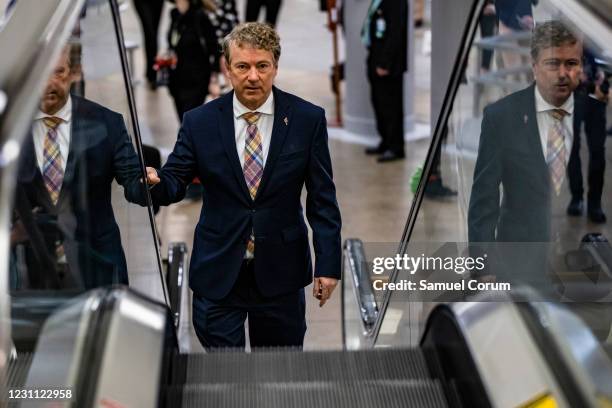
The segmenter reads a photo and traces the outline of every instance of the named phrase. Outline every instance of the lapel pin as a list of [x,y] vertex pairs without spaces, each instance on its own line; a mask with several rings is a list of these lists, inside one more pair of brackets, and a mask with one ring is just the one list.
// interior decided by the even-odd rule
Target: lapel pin
[[283,120],[286,126],[288,125],[288,119],[286,116]]
[[528,115],[524,115],[523,121],[524,119],[524,124],[527,124],[528,122]]

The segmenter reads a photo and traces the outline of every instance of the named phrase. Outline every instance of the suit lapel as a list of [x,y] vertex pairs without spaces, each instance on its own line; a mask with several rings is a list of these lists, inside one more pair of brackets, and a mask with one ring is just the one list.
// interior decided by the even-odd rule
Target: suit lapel
[[21,162],[19,174],[19,182],[25,186],[29,185],[35,191],[37,196],[43,201],[42,205],[46,208],[53,208],[54,206],[51,201],[50,197],[45,185],[40,168],[39,168],[35,152],[32,133],[30,132],[27,136],[21,158]]
[[275,163],[281,151],[283,145],[286,138],[288,129],[291,122],[291,107],[283,93],[275,87],[273,88],[274,98],[274,120],[269,150],[261,181],[255,199],[256,200],[262,195],[264,190],[273,171]]
[[535,85],[533,85],[526,89],[524,96],[524,103],[520,103],[521,109],[521,118],[528,140],[531,149],[539,153],[538,155],[541,171],[544,170],[544,174],[548,174],[548,169],[542,148],[541,140],[537,120],[537,113],[535,101]]
[[86,120],[86,113],[78,97],[72,96],[72,107],[71,132],[70,136],[69,149],[63,181],[58,200],[58,208],[69,194],[75,174],[76,168],[76,163],[79,157],[85,148],[87,140],[84,123]]
[[236,145],[236,141],[234,125],[233,108],[233,92],[231,92],[221,98],[223,99],[219,106],[220,112],[220,118],[219,122],[221,139],[230,163],[230,165],[236,177],[244,196],[250,201],[251,200],[250,195],[239,160]]

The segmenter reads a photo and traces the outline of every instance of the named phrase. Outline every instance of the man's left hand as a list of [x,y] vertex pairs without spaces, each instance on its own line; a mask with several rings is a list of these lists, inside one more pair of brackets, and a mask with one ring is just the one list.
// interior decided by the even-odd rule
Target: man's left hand
[[313,289],[313,296],[320,300],[319,306],[322,307],[330,297],[337,284],[338,280],[334,278],[324,277],[314,278]]

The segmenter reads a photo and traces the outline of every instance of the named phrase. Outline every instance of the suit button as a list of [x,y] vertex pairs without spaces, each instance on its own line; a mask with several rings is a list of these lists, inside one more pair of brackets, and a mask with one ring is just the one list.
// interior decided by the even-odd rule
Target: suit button
[[251,213],[256,213],[256,211],[257,210],[253,209],[252,208]]

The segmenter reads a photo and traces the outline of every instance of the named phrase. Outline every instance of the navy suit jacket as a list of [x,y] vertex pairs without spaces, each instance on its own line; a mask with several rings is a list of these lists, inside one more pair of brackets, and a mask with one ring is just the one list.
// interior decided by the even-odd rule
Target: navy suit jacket
[[[470,242],[549,242],[551,237],[551,188],[550,173],[543,154],[537,122],[535,102],[535,84],[510,95],[485,108],[483,117],[478,155],[476,163],[468,213],[468,233]],[[503,185],[503,198],[500,204],[500,185]]]
[[[144,195],[139,162],[121,115],[93,102],[72,95],[73,106],[70,145],[63,182],[57,205],[52,204],[36,160],[32,136],[25,141],[18,176],[18,188],[23,189],[43,233],[49,236],[56,234],[63,242],[69,262],[74,267],[78,263],[84,287],[88,288],[115,283],[128,284],[127,267],[118,226],[115,219],[111,202],[111,186],[114,179],[123,186],[126,199],[133,202],[140,201]],[[50,252],[54,249],[51,242]]]
[[212,299],[221,299],[229,293],[237,279],[244,256],[248,237],[253,229],[255,238],[255,281],[263,296],[275,296],[292,292],[309,284],[312,280],[312,269],[307,229],[300,200],[303,186],[307,189],[306,214],[312,230],[315,256],[315,276],[341,278],[341,219],[332,176],[332,168],[327,141],[327,131],[324,110],[295,96],[273,87],[275,110],[270,147],[261,182],[255,200],[251,199],[240,164],[236,147],[233,113],[233,92],[186,113],[174,149],[167,162],[159,172],[161,183],[150,190],[154,202],[165,205],[182,200],[186,185],[196,176],[200,178],[204,188],[203,204],[199,221],[195,229],[194,245],[190,266],[190,286],[196,295]]

